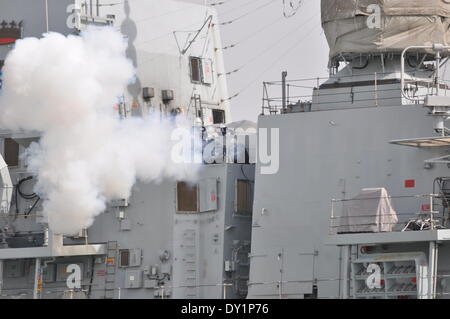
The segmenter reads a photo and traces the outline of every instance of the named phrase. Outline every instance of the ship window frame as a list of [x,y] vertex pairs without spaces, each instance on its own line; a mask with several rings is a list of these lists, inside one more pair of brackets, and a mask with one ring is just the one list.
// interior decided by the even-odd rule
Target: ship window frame
[[[120,249],[119,252],[119,267],[129,267],[130,265],[130,258],[131,253],[129,249]],[[124,258],[125,259],[126,258],[126,262],[125,262]],[[126,257],[125,256],[126,254]]]
[[[245,179],[235,179],[235,202],[234,208],[235,214],[247,216],[251,216],[253,212],[252,184],[251,180]],[[245,185],[245,188],[240,188]]]
[[[211,110],[212,116],[213,124],[225,124],[226,122],[226,115],[225,110],[219,109],[213,109]],[[219,112],[220,114],[221,121],[216,121],[217,117],[216,116]]]
[[[190,78],[192,83],[201,84],[203,83],[203,67],[202,58],[194,56],[190,56],[189,59]],[[196,61],[196,65],[192,62]],[[194,75],[195,73],[196,77],[194,79]]]
[[177,214],[195,214],[200,212],[199,193],[199,184],[190,184],[186,182],[182,181],[178,181],[176,185],[176,210]]
[[3,156],[6,163],[10,168],[16,168],[20,166],[20,144],[15,141],[14,139],[10,138],[5,138],[3,141]]

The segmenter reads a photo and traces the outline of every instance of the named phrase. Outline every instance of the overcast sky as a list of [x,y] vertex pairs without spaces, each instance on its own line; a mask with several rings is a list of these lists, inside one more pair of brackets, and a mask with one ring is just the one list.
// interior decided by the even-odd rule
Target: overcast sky
[[[320,26],[320,0],[303,0],[300,8],[296,14],[290,18],[283,18],[283,0],[210,0],[209,3],[225,2],[223,5],[216,6],[221,22],[226,22],[247,14],[246,16],[232,23],[221,27],[222,38],[224,46],[236,43],[243,39],[247,39],[236,47],[225,51],[225,63],[228,72],[246,64],[244,68],[228,77],[228,86],[231,95],[244,90],[239,96],[232,100],[232,115],[234,121],[245,119],[256,121],[257,117],[261,112],[262,86],[263,81],[281,80],[281,72],[285,69],[288,73],[288,79],[311,78],[327,76],[328,48],[325,37]],[[182,0],[184,1],[203,4],[205,0]]]

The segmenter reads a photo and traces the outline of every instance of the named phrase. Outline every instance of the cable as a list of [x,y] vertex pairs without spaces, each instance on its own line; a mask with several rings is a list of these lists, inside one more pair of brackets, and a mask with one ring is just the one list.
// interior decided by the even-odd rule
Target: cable
[[[225,50],[236,47],[237,46],[243,42],[244,42],[250,39],[256,35],[260,33],[268,28],[272,26],[278,22],[283,20],[285,19],[281,16],[271,23],[266,25],[263,27],[254,32],[231,45],[224,46],[221,50]],[[219,48],[215,50],[220,50]]]
[[181,50],[176,35],[177,32],[182,32],[180,31],[174,31],[173,33],[179,49],[180,49],[180,54],[183,55],[185,54],[196,40],[204,28],[208,25],[208,32],[209,30],[209,25],[211,24],[213,17],[211,14],[205,21],[201,27],[197,30],[195,35],[193,39],[189,41],[189,42],[185,47],[183,50]]
[[33,199],[37,197],[39,196],[35,193],[29,194],[25,194],[25,193],[21,191],[21,188],[22,184],[28,181],[33,179],[32,175],[31,177],[30,175],[29,177],[22,179],[18,182],[17,186],[17,190],[20,196],[25,199]]
[[[236,73],[240,71],[264,55],[269,51],[276,47],[277,43],[278,44],[295,32],[296,32],[318,15],[318,13],[316,13],[307,20],[301,25],[294,28],[289,32],[285,34],[282,38],[279,39],[274,43],[268,46],[263,50],[254,55],[253,57],[249,59],[243,64],[239,67],[233,70],[226,73],[224,74],[226,75],[230,75],[234,73]],[[220,73],[219,72],[218,76],[224,75]]]
[[310,36],[311,36],[312,32],[321,24],[314,26],[314,28],[310,30],[306,36],[300,39],[292,46],[288,48],[285,52],[265,69],[250,81],[239,91],[227,99],[221,101],[231,100],[237,97],[245,91],[250,87],[257,83],[256,80],[257,79],[263,75],[269,70],[278,62],[288,54],[294,49],[305,39]]
[[[136,20],[124,21],[122,25],[122,26],[131,23],[139,23],[154,19],[160,18],[175,13],[193,8],[197,8],[200,6],[196,5],[190,5],[177,9],[169,11],[167,11],[161,14],[148,17],[140,20]],[[119,29],[121,28],[116,28]]]
[[40,201],[41,199],[38,195],[37,198],[33,205],[30,208],[25,214],[25,218],[29,217],[31,213]]
[[126,2],[121,2],[119,3],[115,3],[103,4],[99,4],[95,6],[101,7],[105,7],[109,6],[110,7],[123,4]]
[[[231,9],[221,13],[220,15],[223,16],[235,11],[239,9],[240,10],[245,7],[252,3],[256,2],[261,0],[251,0],[246,2],[242,4],[241,4],[238,6],[231,8]],[[228,1],[229,2],[233,0]]]
[[39,202],[41,198],[35,193],[28,194],[24,193],[21,189],[21,187],[24,183],[33,179],[33,175],[28,177],[20,180],[16,186],[15,185],[16,193],[15,191],[16,197],[16,218],[19,214],[19,204],[18,195],[27,200],[31,200],[36,199],[35,201],[28,211],[24,214],[25,218],[27,218],[28,217]]
[[[195,6],[190,6],[179,9],[172,11],[170,11],[162,15],[150,17],[142,20],[134,21],[134,23],[137,23],[145,21],[154,18],[160,17],[166,15],[184,10],[195,7],[198,7],[198,5],[193,5]],[[171,31],[169,32],[168,32],[147,40],[133,43],[136,45],[145,44],[162,38],[171,34],[175,31]],[[260,0],[251,0],[246,3],[244,3],[244,4],[227,11],[226,12],[221,14],[221,16],[233,11],[236,9],[240,9],[254,2]],[[196,23],[191,24],[184,27],[181,29],[188,29],[192,27],[194,27],[198,25],[197,21]],[[271,2],[275,1],[276,0],[271,0]],[[242,16],[238,19],[243,18]],[[180,32],[182,31],[178,31],[176,32]],[[211,25],[214,26],[214,24]],[[232,1],[234,0],[229,0]]]
[[277,0],[270,0],[270,1],[252,10],[231,20],[224,22],[218,23],[218,25],[223,25],[221,26],[228,25],[229,25],[241,19],[254,13],[255,13],[261,9],[266,7],[270,5],[275,1]]
[[230,2],[232,2],[235,0],[227,0],[225,1],[218,1],[214,3],[212,3],[206,4],[209,6],[217,6],[227,4]]

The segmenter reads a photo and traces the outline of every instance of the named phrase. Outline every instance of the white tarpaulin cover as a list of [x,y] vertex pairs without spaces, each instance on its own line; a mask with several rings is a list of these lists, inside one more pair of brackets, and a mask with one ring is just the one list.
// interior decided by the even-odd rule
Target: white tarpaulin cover
[[[450,0],[322,0],[321,4],[322,10],[322,23],[330,48],[330,57],[354,55],[365,53],[390,52],[400,52],[406,47],[414,45],[430,45],[437,43],[448,45],[450,41]],[[374,13],[367,7],[374,4],[378,5],[381,9],[381,28],[369,28],[367,24],[368,17]]]
[[383,188],[367,188],[369,189],[364,189],[354,198],[343,203],[343,212],[339,222],[338,233],[350,233],[373,232],[391,232],[398,221],[397,215],[391,204],[391,202],[387,190]]

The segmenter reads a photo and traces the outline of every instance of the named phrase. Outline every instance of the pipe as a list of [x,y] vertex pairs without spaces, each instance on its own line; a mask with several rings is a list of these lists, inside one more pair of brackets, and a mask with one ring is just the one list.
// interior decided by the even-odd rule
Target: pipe
[[3,277],[4,261],[2,260],[0,260],[0,295],[2,294],[3,286]]
[[282,106],[283,112],[285,112],[287,108],[286,97],[286,83],[287,71],[283,71],[282,74]]
[[33,293],[33,299],[40,299],[41,295],[42,286],[41,260],[40,258],[36,258],[35,263],[36,261],[35,268],[34,288]]
[[432,241],[429,244],[429,255],[428,276],[428,297],[429,299],[433,299],[435,295],[434,292],[435,288],[434,283],[435,274],[435,270],[436,264],[435,266],[436,254],[436,242]]
[[428,280],[428,295],[429,299],[435,299],[436,297],[437,279],[437,269],[438,251],[437,244],[435,241],[431,241],[429,245],[429,259]]
[[344,264],[343,265],[343,274],[342,279],[343,277],[342,294],[342,299],[348,299],[349,297],[349,276],[350,268],[349,266],[350,262],[351,246],[344,246],[343,249],[343,256],[342,260]]
[[12,197],[13,189],[13,185],[9,171],[8,167],[2,156],[0,154],[0,177],[1,181],[0,188],[0,214],[8,214],[10,209]]

